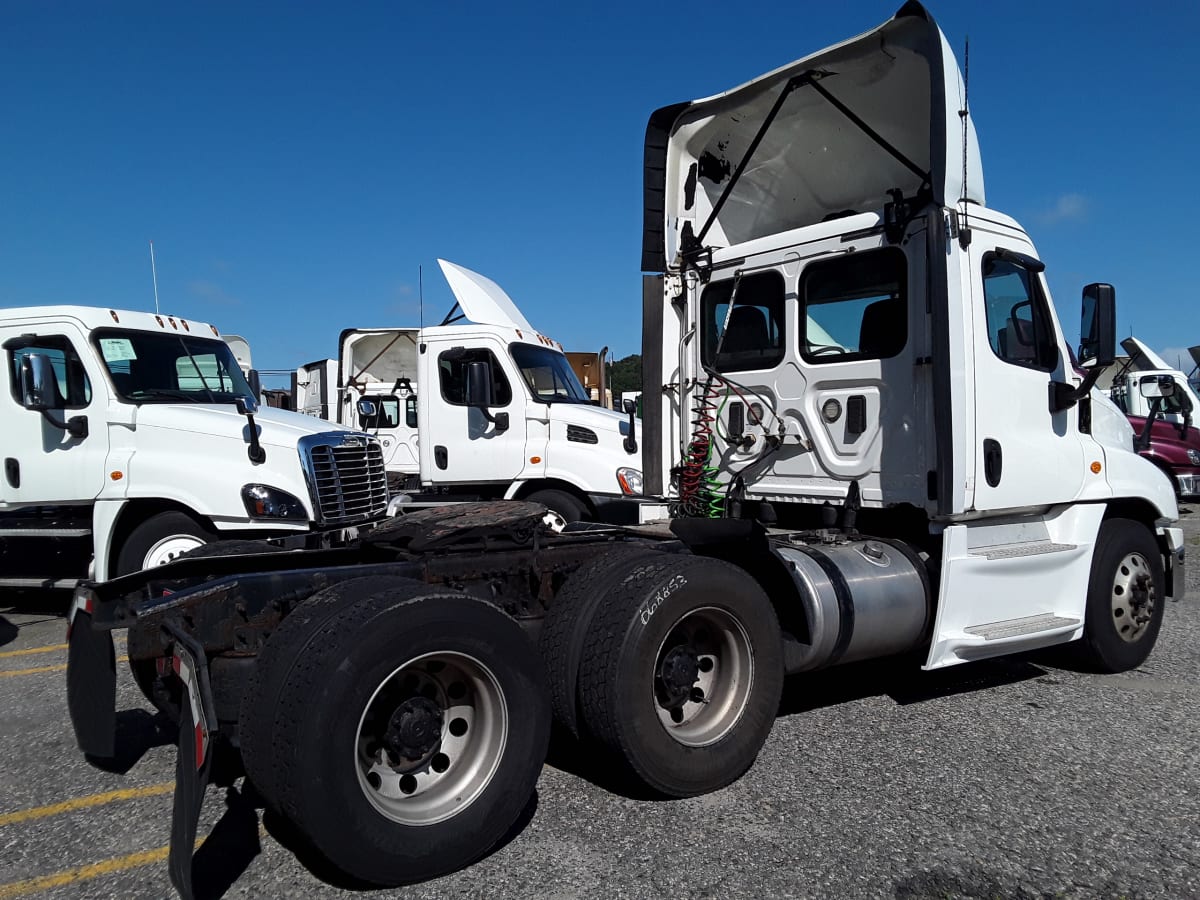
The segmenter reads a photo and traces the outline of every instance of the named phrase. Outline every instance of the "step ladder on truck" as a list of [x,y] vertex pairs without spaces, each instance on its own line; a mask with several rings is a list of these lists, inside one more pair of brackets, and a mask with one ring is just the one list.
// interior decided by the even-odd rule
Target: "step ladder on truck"
[[181,728],[171,878],[188,897],[197,817],[214,747],[238,752],[255,787],[331,864],[365,882],[398,885],[469,865],[497,842],[526,807],[540,770],[552,720],[661,796],[695,796],[733,782],[752,765],[774,722],[784,676],[881,656],[916,657],[927,670],[1059,643],[1089,667],[1115,673],[1141,664],[1156,642],[1167,598],[1183,596],[1183,541],[1170,484],[1133,450],[1129,423],[1093,383],[1115,354],[1113,288],[1099,283],[1085,288],[1077,375],[1033,244],[1017,222],[984,204],[982,167],[956,61],[938,26],[920,4],[909,3],[882,26],[712,98],[665,107],[651,115],[646,134],[643,349],[645,379],[642,466],[648,492],[661,497],[663,521],[547,533],[537,504],[469,504],[392,519],[346,549],[184,559],[154,573],[80,588],[72,621],[68,698],[80,748],[101,757],[115,750],[111,630],[131,623],[153,634],[146,656],[159,664]]

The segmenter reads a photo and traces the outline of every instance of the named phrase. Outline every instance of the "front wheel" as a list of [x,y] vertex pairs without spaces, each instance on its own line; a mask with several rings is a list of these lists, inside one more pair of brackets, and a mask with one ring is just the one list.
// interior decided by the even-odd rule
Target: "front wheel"
[[1142,665],[1155,645],[1164,613],[1165,576],[1162,558],[1151,531],[1141,523],[1126,519],[1109,519],[1102,523],[1095,548],[1088,591],[1084,633],[1077,648],[1084,664],[1098,671],[1113,673],[1125,671]]
[[[258,660],[253,695],[244,698],[239,730],[247,772],[270,806],[290,820],[324,856],[345,873],[373,884],[394,885],[424,880],[461,868],[482,856],[503,837],[529,802],[547,750],[551,716],[537,653],[518,625],[495,606],[467,596],[414,583],[399,583],[359,598],[337,597],[329,605],[317,594],[281,623]],[[325,605],[326,613],[308,616],[303,611],[310,604]]]

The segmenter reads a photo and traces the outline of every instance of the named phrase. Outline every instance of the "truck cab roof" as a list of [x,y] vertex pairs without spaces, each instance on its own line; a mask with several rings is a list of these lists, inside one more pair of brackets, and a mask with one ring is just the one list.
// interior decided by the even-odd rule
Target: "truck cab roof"
[[24,322],[37,323],[67,318],[74,319],[86,330],[116,327],[155,332],[180,332],[199,337],[220,338],[221,334],[215,325],[172,315],[81,305],[52,305],[8,308],[0,312],[0,322],[11,324]]

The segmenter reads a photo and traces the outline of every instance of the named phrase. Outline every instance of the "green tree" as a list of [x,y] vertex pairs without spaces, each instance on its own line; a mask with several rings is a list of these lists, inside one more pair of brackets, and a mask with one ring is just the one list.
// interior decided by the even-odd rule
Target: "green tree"
[[641,358],[640,354],[633,354],[622,359],[613,361],[610,366],[608,387],[615,396],[627,391],[640,391],[642,387],[642,381]]

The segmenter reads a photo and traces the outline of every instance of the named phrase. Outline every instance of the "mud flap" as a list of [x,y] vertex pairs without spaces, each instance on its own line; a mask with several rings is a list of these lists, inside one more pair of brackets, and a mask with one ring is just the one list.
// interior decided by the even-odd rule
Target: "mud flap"
[[192,863],[199,817],[210,772],[212,746],[210,724],[215,722],[207,667],[202,648],[170,625],[165,625],[175,639],[173,650],[172,667],[186,689],[182,692],[174,800],[168,864],[170,880],[183,900],[190,900],[194,897]]
[[78,745],[86,755],[110,760],[115,754],[116,713],[115,706],[116,680],[115,651],[110,631],[93,629],[94,595],[81,588],[74,596],[68,619],[68,635],[67,698],[69,712]]

